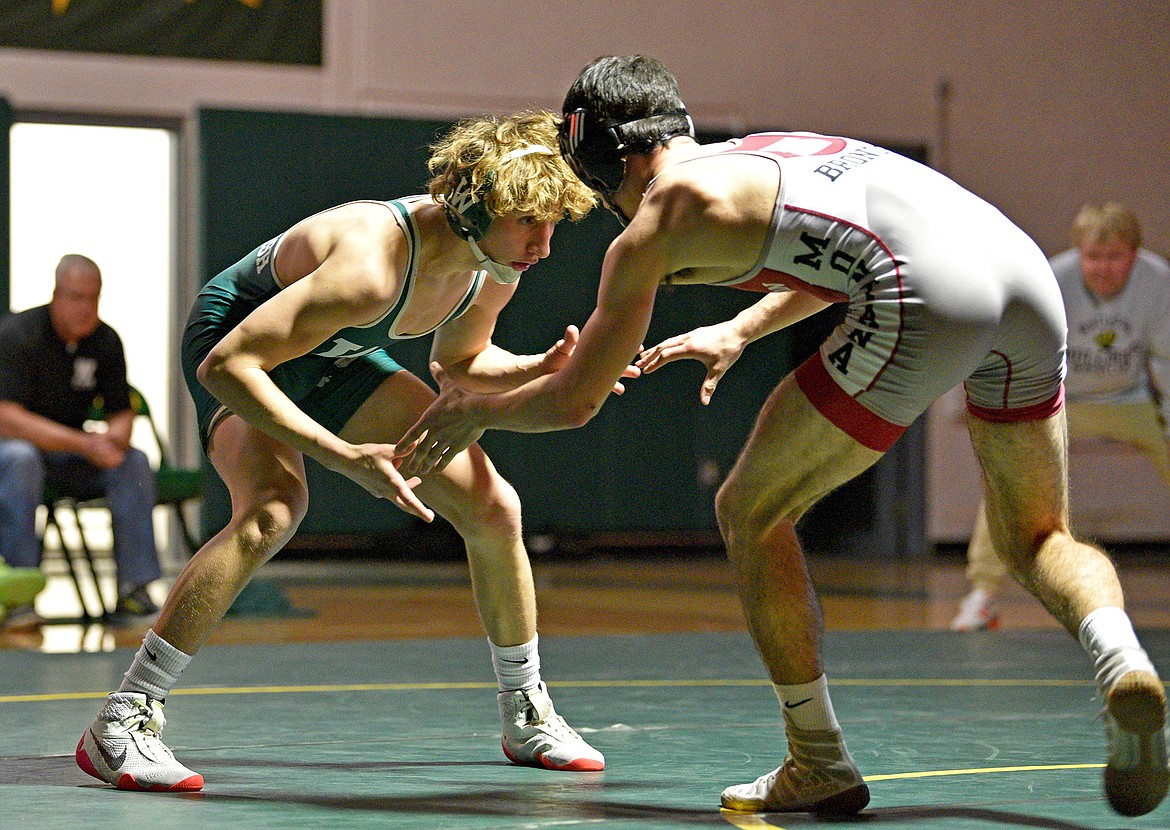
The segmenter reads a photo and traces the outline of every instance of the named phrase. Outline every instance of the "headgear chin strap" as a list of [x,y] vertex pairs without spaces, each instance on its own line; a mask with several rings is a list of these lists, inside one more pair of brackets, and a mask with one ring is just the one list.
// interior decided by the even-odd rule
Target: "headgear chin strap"
[[[485,178],[482,186],[478,190],[473,186],[470,175],[460,175],[444,200],[447,221],[454,232],[467,240],[476,259],[483,268],[497,283],[510,284],[519,279],[521,272],[496,262],[487,257],[477,243],[485,236],[493,219],[485,204],[485,196],[494,184],[495,174],[490,172]],[[531,154],[555,155],[555,151],[544,145],[530,144],[510,151],[503,157],[502,163]]]
[[467,239],[473,254],[481,266],[496,283],[507,285],[515,282],[521,277],[521,272],[508,266],[498,263],[486,256],[475,240],[469,235]]

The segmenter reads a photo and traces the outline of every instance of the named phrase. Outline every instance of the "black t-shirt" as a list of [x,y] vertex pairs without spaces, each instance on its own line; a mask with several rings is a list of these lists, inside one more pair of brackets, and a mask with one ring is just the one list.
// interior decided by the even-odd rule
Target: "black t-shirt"
[[96,331],[69,350],[52,326],[48,304],[3,317],[0,321],[0,399],[19,403],[32,412],[73,428],[80,429],[88,417],[95,398],[100,398],[107,413],[111,414],[130,408],[124,349],[119,336],[110,325],[101,322]]

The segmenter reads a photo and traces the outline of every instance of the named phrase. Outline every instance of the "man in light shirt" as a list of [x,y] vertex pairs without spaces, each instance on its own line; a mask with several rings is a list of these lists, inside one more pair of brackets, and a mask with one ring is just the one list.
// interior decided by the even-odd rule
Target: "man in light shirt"
[[[1170,262],[1142,247],[1141,225],[1132,211],[1116,202],[1085,205],[1073,221],[1070,236],[1074,247],[1053,257],[1050,262],[1060,284],[1068,320],[1067,413],[1070,439],[1101,438],[1126,443],[1142,453],[1170,487],[1170,446],[1167,439],[1170,380]],[[957,631],[995,629],[1000,623],[995,600],[1008,573],[990,541],[984,505],[980,503],[969,547],[967,574],[973,588],[964,598],[950,628]]]

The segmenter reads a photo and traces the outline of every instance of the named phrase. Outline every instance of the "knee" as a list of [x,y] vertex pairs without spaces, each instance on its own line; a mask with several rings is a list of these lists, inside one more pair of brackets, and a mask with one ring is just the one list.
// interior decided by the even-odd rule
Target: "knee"
[[726,537],[733,524],[734,520],[739,513],[738,507],[741,501],[742,495],[732,482],[731,478],[727,478],[719,487],[715,496],[715,509],[717,522],[722,533]]
[[796,522],[798,515],[781,489],[773,486],[768,493],[759,493],[758,488],[745,486],[743,481],[732,472],[715,495],[715,516],[725,539],[749,542],[769,533],[777,523],[786,519]]
[[17,439],[0,440],[0,476],[6,487],[25,486],[31,491],[38,491],[43,488],[45,476],[45,464],[40,451],[30,442]]
[[0,442],[0,470],[27,471],[38,469],[44,470],[44,462],[39,450],[30,442],[20,439],[6,439]]
[[132,476],[136,479],[144,479],[153,477],[153,471],[146,453],[136,447],[131,447],[126,452],[121,465],[122,469]]
[[279,489],[272,489],[254,502],[251,507],[233,519],[241,553],[257,566],[273,556],[296,532],[307,511],[308,503],[308,494],[303,486],[287,486]]
[[739,562],[746,554],[764,549],[764,541],[779,526],[786,523],[794,525],[800,513],[775,492],[769,493],[767,500],[756,489],[747,487],[733,474],[720,486],[715,499],[716,517],[730,557],[733,562]]
[[131,447],[126,452],[120,465],[106,474],[106,485],[109,491],[136,492],[143,501],[150,502],[152,507],[155,497],[155,484],[154,471],[147,456],[142,450]]
[[514,488],[505,480],[496,475],[470,490],[448,518],[465,539],[476,537],[505,538],[519,538],[521,531],[521,505],[519,497]]

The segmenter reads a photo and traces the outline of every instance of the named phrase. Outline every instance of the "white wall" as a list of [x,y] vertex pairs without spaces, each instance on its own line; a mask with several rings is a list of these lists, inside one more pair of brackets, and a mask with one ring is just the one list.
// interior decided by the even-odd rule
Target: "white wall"
[[[1052,254],[1066,246],[1066,228],[1081,202],[1115,197],[1132,205],[1144,221],[1148,247],[1170,254],[1170,115],[1170,3],[1141,0],[1122,3],[1093,0],[949,0],[841,0],[835,3],[774,0],[596,0],[391,2],[387,0],[325,0],[325,66],[284,68],[201,61],[38,53],[0,49],[0,92],[19,110],[130,114],[184,118],[186,141],[192,141],[190,118],[198,105],[443,118],[536,106],[558,109],[566,88],[581,66],[599,54],[640,52],[659,56],[678,74],[686,102],[702,128],[789,128],[858,135],[872,140],[923,143],[932,149],[936,165],[999,206]],[[194,271],[194,188],[189,186],[181,212],[186,254],[180,265],[189,291],[203,280]],[[192,154],[187,152],[186,181],[194,182]],[[945,103],[938,90],[945,80],[951,92]]]
[[[924,0],[842,0],[836,3],[770,0],[713,3],[708,0],[548,0],[539,4],[509,0],[441,0],[407,3],[384,0],[325,0],[325,64],[322,68],[253,66],[230,63],[0,50],[0,90],[16,108],[186,117],[199,105],[446,117],[538,105],[556,109],[576,71],[597,54],[643,52],[659,56],[675,70],[698,123],[712,128],[779,127],[846,133],[879,140],[923,142],[946,156],[938,159],[956,179],[1000,205],[1051,254],[1065,245],[1067,223],[1082,200],[1114,196],[1132,204],[1144,218],[1151,247],[1170,254],[1170,166],[1165,162],[1170,144],[1170,35],[1170,3],[1138,0],[1122,4],[1085,0],[928,2]],[[945,131],[940,118],[939,83],[946,78],[952,91]]]
[[[169,388],[178,347],[164,348],[177,330],[168,318],[173,275],[174,138],[168,130],[25,123],[12,130],[12,232],[10,306],[17,311],[49,302],[57,263],[65,253],[82,253],[94,259],[104,276],[99,316],[119,333],[127,354],[130,381],[142,391],[165,433],[169,418]],[[135,442],[153,457],[157,455],[152,440]]]

